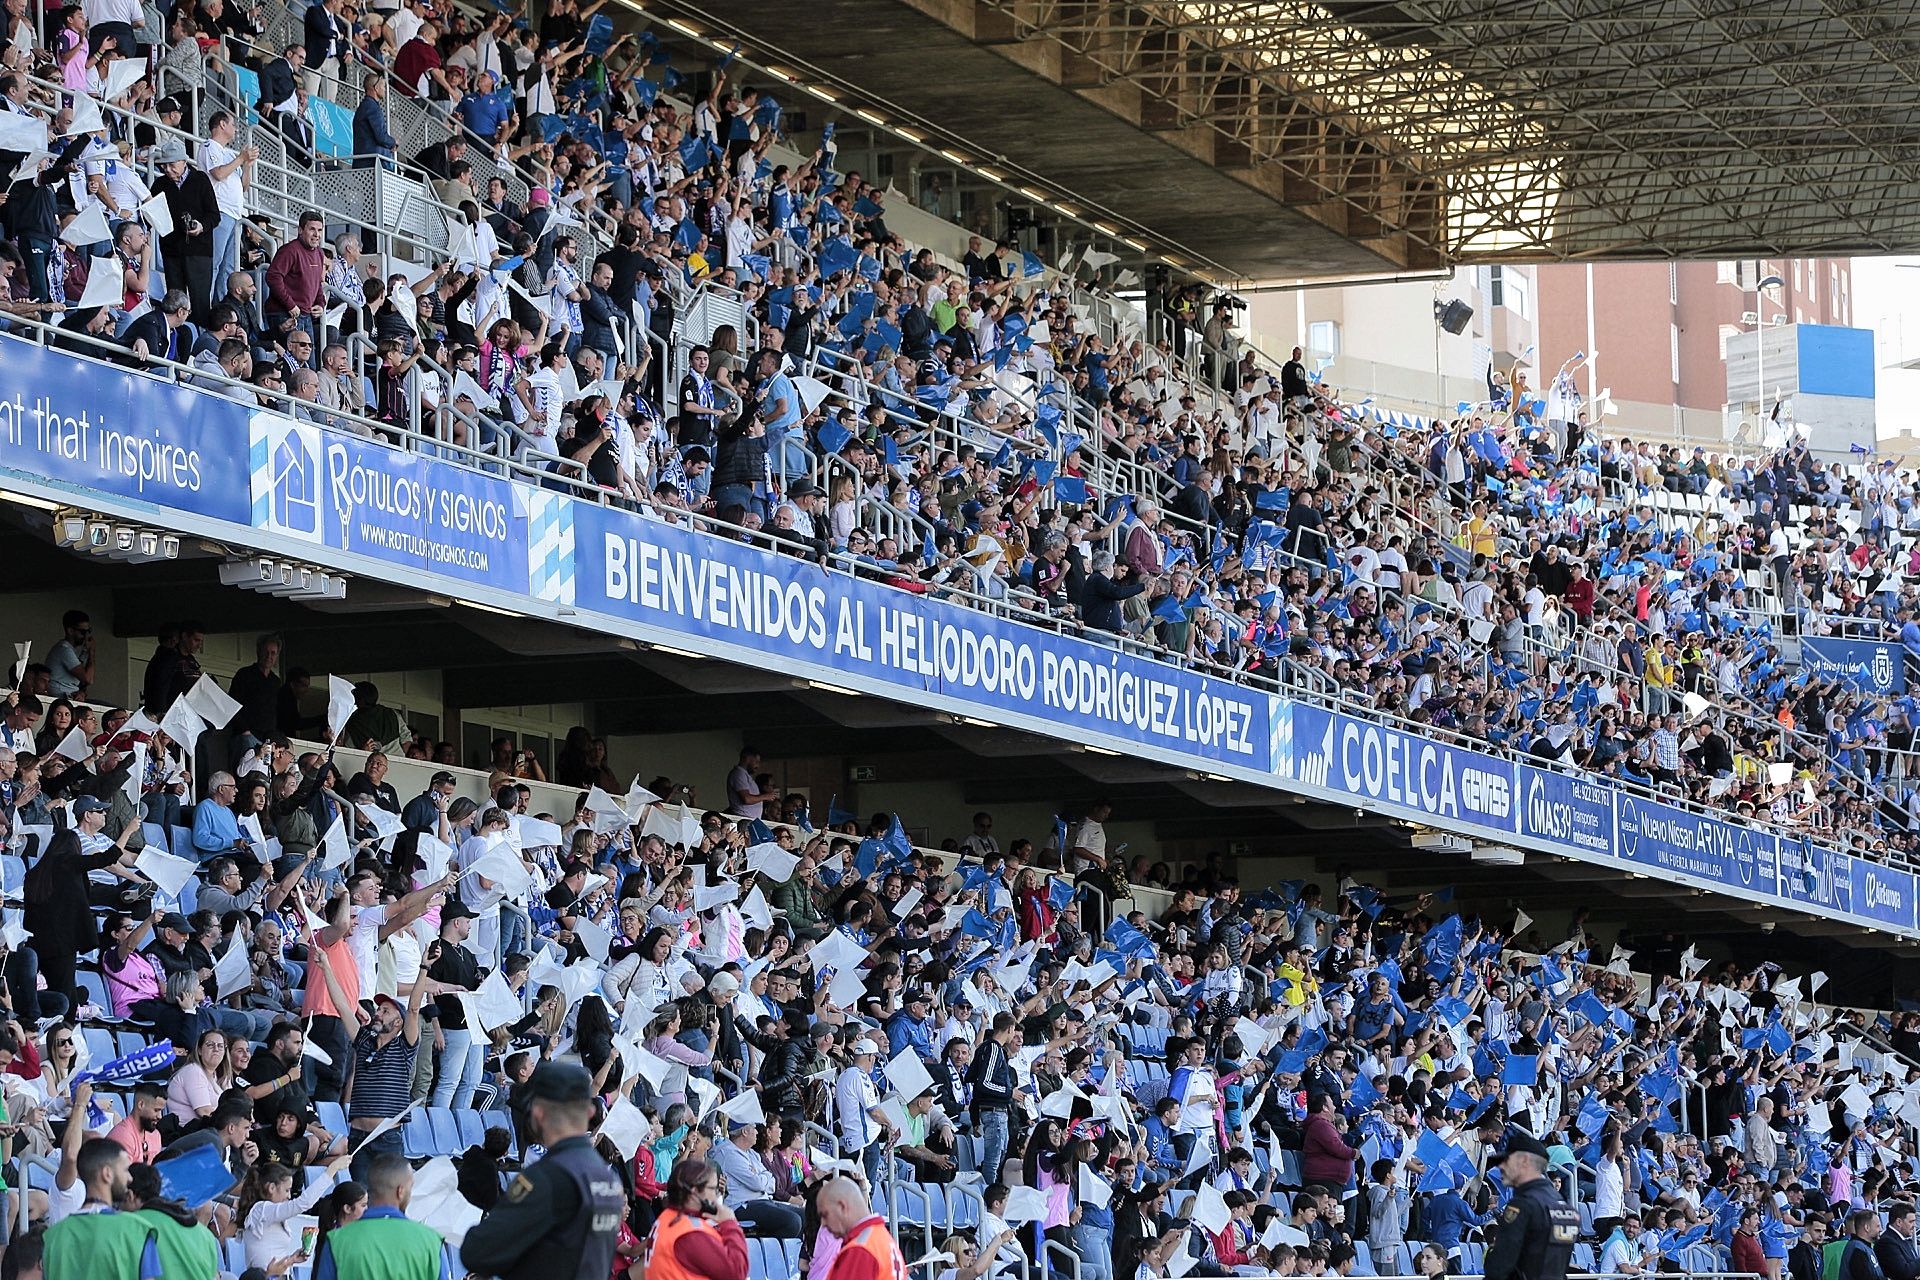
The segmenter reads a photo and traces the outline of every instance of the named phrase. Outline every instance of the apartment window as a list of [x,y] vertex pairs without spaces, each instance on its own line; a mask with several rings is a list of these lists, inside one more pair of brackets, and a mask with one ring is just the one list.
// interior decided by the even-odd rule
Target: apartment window
[[1731,261],[1721,261],[1716,264],[1716,284],[1734,284],[1738,282],[1738,263]]
[[1315,321],[1308,324],[1307,345],[1312,352],[1326,356],[1338,356],[1341,350],[1340,343],[1341,336],[1339,323],[1332,321]]
[[1523,319],[1530,318],[1530,279],[1523,270],[1497,267],[1491,268],[1495,278],[1489,296],[1490,304],[1496,307],[1505,305]]
[[1792,266],[1792,280],[1793,288],[1796,294],[1802,291],[1802,265],[1800,260],[1795,260]]
[[1724,324],[1719,327],[1718,334],[1720,357],[1723,361],[1727,358],[1729,342],[1743,331],[1740,326]]
[[1670,262],[1668,270],[1669,300],[1670,305],[1677,305],[1678,299],[1678,262]]
[[1671,380],[1676,385],[1680,380],[1680,349],[1679,332],[1677,324],[1670,324],[1670,358]]
[[1504,275],[1502,267],[1496,265],[1488,268],[1488,274],[1486,292],[1490,306],[1497,307],[1502,306],[1504,293]]

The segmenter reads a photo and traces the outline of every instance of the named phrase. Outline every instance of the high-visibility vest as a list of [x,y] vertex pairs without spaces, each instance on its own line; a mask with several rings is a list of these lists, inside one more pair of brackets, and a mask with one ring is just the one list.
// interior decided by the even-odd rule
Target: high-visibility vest
[[656,1222],[650,1238],[645,1271],[646,1280],[709,1280],[681,1266],[674,1252],[674,1244],[683,1236],[703,1232],[717,1234],[714,1226],[703,1218],[688,1215],[669,1207]]

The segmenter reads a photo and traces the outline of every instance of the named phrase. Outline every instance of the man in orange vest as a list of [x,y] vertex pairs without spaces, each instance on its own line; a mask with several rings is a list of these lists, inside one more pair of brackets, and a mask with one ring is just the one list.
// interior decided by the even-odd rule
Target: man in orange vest
[[665,1193],[666,1207],[655,1224],[649,1242],[646,1269],[647,1280],[747,1280],[748,1258],[743,1231],[720,1193],[718,1169],[700,1157],[676,1160]]
[[843,1242],[832,1263],[826,1280],[904,1280],[904,1269],[900,1253],[883,1217],[872,1212],[868,1198],[856,1183],[844,1178],[837,1178],[822,1186],[815,1203],[821,1223]]

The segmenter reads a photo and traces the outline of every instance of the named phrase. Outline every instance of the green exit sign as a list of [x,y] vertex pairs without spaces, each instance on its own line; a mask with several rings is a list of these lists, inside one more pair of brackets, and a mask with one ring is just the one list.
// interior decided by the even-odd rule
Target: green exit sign
[[850,777],[852,782],[875,782],[877,777],[877,772],[874,766],[853,766],[850,771]]

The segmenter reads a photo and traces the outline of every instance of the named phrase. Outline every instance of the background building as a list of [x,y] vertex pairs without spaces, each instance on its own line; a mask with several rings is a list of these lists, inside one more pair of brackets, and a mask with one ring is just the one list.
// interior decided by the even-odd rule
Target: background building
[[[1536,267],[1493,267],[1465,268],[1449,279],[1284,290],[1250,295],[1247,322],[1256,345],[1283,358],[1295,344],[1305,348],[1309,367],[1326,360],[1325,378],[1331,385],[1374,397],[1384,407],[1429,416],[1436,406],[1486,400],[1489,367],[1508,371],[1517,360],[1534,366],[1541,348],[1536,305]],[[1435,311],[1457,300],[1473,310],[1459,334],[1446,332]]]
[[[1756,328],[1747,315],[1761,315],[1769,327],[1794,324],[1849,326],[1853,324],[1852,263],[1844,259],[1797,258],[1708,262],[1553,264],[1535,269],[1542,349],[1549,353],[1587,351],[1595,356],[1581,382],[1583,392],[1609,391],[1617,412],[1607,425],[1618,433],[1719,442],[1728,439],[1730,427],[1759,417],[1759,385],[1755,376],[1728,378],[1728,344]],[[1783,282],[1757,303],[1756,284],[1775,275]],[[1770,408],[1783,368],[1777,363],[1766,396]]]

